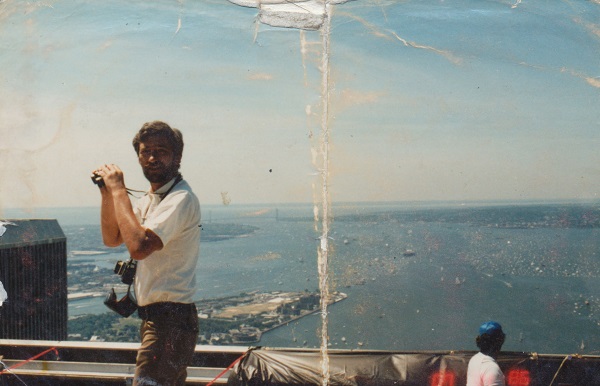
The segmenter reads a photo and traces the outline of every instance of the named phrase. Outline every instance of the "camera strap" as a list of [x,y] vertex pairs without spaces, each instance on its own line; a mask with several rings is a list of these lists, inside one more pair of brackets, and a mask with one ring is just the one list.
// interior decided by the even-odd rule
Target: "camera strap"
[[[173,183],[169,189],[164,193],[158,193],[159,199],[160,199],[158,204],[156,205],[160,205],[160,203],[173,189],[179,182],[183,180],[181,173],[178,173]],[[146,206],[145,212],[142,216],[142,225],[145,223],[148,213],[150,210],[150,204],[148,204],[147,208]],[[149,195],[149,192],[145,193]]]
[[[137,301],[132,294],[131,288],[134,282],[128,285],[127,294],[119,300],[117,300],[115,292],[113,288],[105,300],[104,303],[107,307],[124,317],[130,316],[138,308]],[[173,189],[182,179],[182,175],[178,173],[172,185],[165,193],[159,194],[160,200],[159,204]],[[137,261],[130,257],[128,264],[132,265],[134,270],[133,277],[135,277],[137,269]],[[116,269],[114,273],[117,273]]]
[[165,193],[161,194],[160,195],[160,200],[162,201],[173,189],[183,178],[181,174],[179,173],[178,173],[173,184],[171,186]]
[[[146,191],[138,190],[127,188],[126,189],[127,194],[137,199],[141,198],[139,197],[132,193],[141,193],[148,194],[148,192]],[[176,184],[182,180],[182,178],[181,174],[178,174],[174,183],[169,189],[166,193],[160,194],[159,195],[161,199],[162,200],[173,188]],[[96,183],[94,180],[94,176],[92,176],[92,180]]]
[[[160,200],[162,203],[162,201],[173,189],[179,182],[183,180],[181,173],[178,173],[173,183],[169,189],[164,193],[160,195]],[[137,261],[130,257],[128,265],[129,264],[131,264],[134,268],[134,278],[137,270]],[[131,289],[132,284],[129,284],[127,292],[127,296],[130,297]]]

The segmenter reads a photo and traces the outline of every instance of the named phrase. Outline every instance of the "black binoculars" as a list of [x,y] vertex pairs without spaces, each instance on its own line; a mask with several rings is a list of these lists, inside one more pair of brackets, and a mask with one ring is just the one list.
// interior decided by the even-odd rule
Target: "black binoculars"
[[105,185],[103,178],[98,174],[97,173],[93,173],[91,177],[92,182],[95,184],[100,188],[104,187]]

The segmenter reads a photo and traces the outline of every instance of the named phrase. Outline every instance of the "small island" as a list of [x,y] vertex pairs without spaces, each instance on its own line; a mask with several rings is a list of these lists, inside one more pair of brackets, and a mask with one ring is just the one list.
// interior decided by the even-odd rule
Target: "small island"
[[[205,300],[196,303],[199,311],[201,332],[200,343],[205,344],[244,344],[258,342],[263,333],[320,310],[320,296],[318,292],[289,292],[275,291],[264,293],[260,292],[242,293],[237,296]],[[348,298],[345,293],[334,292],[326,303],[332,304]]]

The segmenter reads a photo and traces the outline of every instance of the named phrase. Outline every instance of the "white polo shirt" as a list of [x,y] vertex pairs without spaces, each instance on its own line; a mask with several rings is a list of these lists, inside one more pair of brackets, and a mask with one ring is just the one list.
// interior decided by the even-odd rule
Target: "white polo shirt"
[[160,237],[163,247],[160,251],[156,251],[143,260],[137,262],[137,268],[134,286],[138,305],[143,306],[158,302],[167,302],[192,303],[196,292],[196,270],[199,254],[200,230],[200,221],[201,217],[199,201],[185,180],[181,180],[168,194],[162,201],[160,194],[168,191],[176,180],[173,179],[155,192],[147,194],[138,200],[133,211],[143,227],[151,230]]
[[479,352],[470,359],[467,372],[467,386],[505,386],[505,378],[500,368],[495,360],[491,357],[480,352]]

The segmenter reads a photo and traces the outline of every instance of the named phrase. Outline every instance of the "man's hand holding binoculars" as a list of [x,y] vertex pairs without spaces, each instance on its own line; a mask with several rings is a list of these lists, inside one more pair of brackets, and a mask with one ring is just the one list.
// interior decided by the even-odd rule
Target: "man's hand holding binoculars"
[[94,184],[95,184],[100,188],[106,187],[110,191],[121,188],[126,190],[124,180],[124,175],[121,169],[117,166],[113,164],[108,165],[106,164],[92,172],[91,178]]

